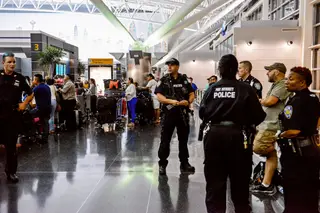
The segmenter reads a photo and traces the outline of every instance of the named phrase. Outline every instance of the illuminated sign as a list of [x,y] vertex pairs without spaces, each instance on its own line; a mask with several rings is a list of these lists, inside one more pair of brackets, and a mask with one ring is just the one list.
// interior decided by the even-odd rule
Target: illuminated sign
[[42,43],[32,43],[32,51],[42,51]]
[[89,58],[88,63],[89,61],[89,65],[113,65],[113,59],[111,58]]

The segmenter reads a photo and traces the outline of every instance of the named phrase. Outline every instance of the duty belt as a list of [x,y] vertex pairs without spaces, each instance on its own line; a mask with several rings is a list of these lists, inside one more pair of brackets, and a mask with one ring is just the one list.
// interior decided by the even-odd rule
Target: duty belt
[[312,145],[312,142],[310,138],[299,139],[297,138],[295,139],[298,144],[300,147],[304,147]]
[[314,148],[319,149],[314,141],[311,140],[313,140],[313,136],[309,136],[311,137],[299,138],[289,139],[283,138],[285,139],[278,139],[278,143],[280,147],[281,150],[286,148],[287,147],[291,147],[293,153],[296,153],[300,155],[301,156],[303,156],[303,150],[300,149],[302,148],[312,146],[314,146]]
[[211,122],[211,126],[220,126],[233,127],[237,127],[241,128],[241,126],[237,124],[232,121],[222,121],[215,123],[216,122]]

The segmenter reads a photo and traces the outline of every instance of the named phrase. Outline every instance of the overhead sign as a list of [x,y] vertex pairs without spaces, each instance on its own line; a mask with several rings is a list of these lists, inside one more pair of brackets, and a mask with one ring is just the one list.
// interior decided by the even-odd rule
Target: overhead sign
[[89,65],[113,65],[113,59],[111,58],[89,58],[88,63],[89,61]]
[[31,49],[33,50],[31,51],[42,51],[42,43],[33,43],[30,45],[32,45]]

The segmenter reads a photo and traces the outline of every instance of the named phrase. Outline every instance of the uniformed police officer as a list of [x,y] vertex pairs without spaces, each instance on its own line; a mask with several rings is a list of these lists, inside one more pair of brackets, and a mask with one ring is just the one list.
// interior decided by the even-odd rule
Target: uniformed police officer
[[[259,80],[252,76],[251,73],[252,69],[252,65],[250,61],[241,61],[239,64],[238,72],[238,76],[240,77],[239,81],[241,81],[251,86],[257,95],[260,100],[262,97],[262,85]],[[248,138],[249,142],[248,147],[248,155],[247,157],[249,162],[252,162],[252,156],[253,152],[252,149],[253,145],[253,141],[256,133],[256,127],[253,126],[249,129],[248,134]],[[248,165],[247,172],[251,177],[252,171],[252,165]]]
[[207,184],[206,189],[206,206],[209,213],[226,211],[226,187],[227,177],[229,176],[231,184],[231,196],[235,207],[235,211],[243,213],[250,212],[249,199],[249,184],[250,176],[245,172],[252,162],[248,162],[247,157],[248,146],[247,137],[245,130],[247,126],[260,124],[264,119],[266,115],[262,108],[256,95],[249,85],[236,80],[236,76],[238,69],[238,61],[234,55],[224,55],[219,62],[219,71],[222,79],[210,87],[205,94],[200,106],[199,116],[206,124],[204,131],[204,136],[205,164],[204,171]]
[[312,82],[312,76],[309,69],[302,67],[293,67],[286,82],[287,90],[296,94],[289,99],[283,111],[279,117],[282,129],[278,143],[282,152],[280,160],[282,168],[285,208],[284,213],[318,213],[319,179],[319,173],[320,161],[319,159],[320,147],[317,128],[320,115],[320,105],[319,100],[315,94],[310,92],[308,88]]
[[250,61],[241,61],[239,65],[238,75],[240,78],[239,80],[244,82],[250,85],[254,90],[260,99],[262,98],[262,89],[263,89],[262,85],[259,80],[252,76],[251,73],[252,69],[252,65]]
[[[17,168],[17,160],[16,145],[18,137],[19,125],[21,123],[19,113],[18,111],[22,111],[25,110],[28,103],[32,101],[33,95],[31,90],[25,78],[21,74],[14,72],[16,61],[13,53],[4,53],[2,57],[3,69],[4,70],[0,70],[0,129],[1,141],[0,143],[5,145],[6,151],[6,168],[5,170],[8,180],[14,183],[18,182],[19,180],[16,174]],[[28,95],[25,101],[21,104],[22,96],[23,91]]]
[[180,168],[181,172],[188,172],[192,173],[195,172],[195,168],[190,165],[188,160],[189,156],[187,144],[189,133],[189,122],[188,111],[190,103],[192,103],[194,99],[194,92],[186,76],[178,73],[179,67],[179,60],[173,58],[166,62],[169,73],[162,77],[158,83],[155,93],[158,99],[162,103],[161,128],[162,126],[161,137],[161,141],[158,153],[160,159],[159,162],[159,175],[166,175],[166,167],[168,163],[167,159],[170,153],[170,143],[175,127],[177,127],[177,132],[179,143],[179,157],[181,165]]

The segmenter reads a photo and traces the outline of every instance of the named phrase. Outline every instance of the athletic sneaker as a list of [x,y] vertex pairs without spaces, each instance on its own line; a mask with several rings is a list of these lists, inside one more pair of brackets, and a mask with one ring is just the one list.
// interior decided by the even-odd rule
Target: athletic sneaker
[[272,196],[277,192],[277,190],[275,186],[271,184],[269,187],[266,187],[261,184],[254,186],[251,191],[254,193],[260,193]]

